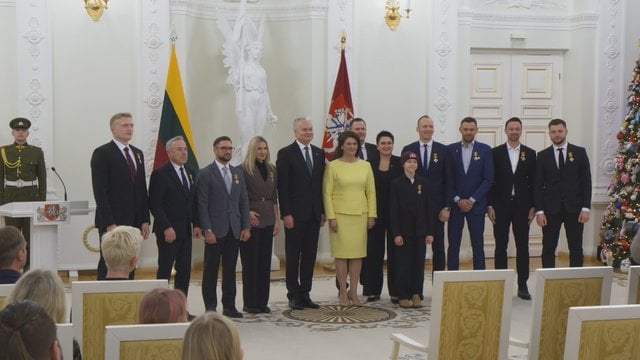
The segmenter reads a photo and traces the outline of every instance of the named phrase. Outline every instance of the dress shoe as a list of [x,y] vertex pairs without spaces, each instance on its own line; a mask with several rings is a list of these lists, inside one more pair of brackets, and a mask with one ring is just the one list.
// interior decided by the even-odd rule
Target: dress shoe
[[260,308],[255,308],[251,307],[243,306],[243,312],[244,312],[252,314],[258,314],[262,312]]
[[528,290],[520,290],[519,288],[517,295],[520,298],[524,300],[531,300],[531,296]]
[[293,310],[303,310],[305,309],[305,305],[298,301],[291,299],[293,300],[289,300],[289,307]]
[[424,305],[422,305],[422,301],[419,295],[418,294],[414,294],[412,297],[412,300],[413,308],[420,308]]
[[239,312],[234,308],[232,309],[224,309],[223,311],[223,315],[230,318],[242,318],[243,316],[243,314]]
[[380,296],[376,295],[369,295],[366,300],[366,302],[373,302],[378,301],[380,300]]
[[400,299],[399,302],[399,306],[402,308],[408,309],[409,308],[413,308],[413,304],[412,300],[408,299]]
[[266,306],[264,307],[263,307],[260,309],[261,313],[271,313],[271,309],[267,306]]
[[189,313],[187,313],[187,321],[190,322],[196,318],[196,316]]
[[306,304],[305,302],[305,307],[308,308],[315,309],[319,309],[320,307],[321,306],[310,299],[307,299]]
[[390,299],[391,303],[394,304],[398,304],[399,302],[399,298],[394,296],[391,296]]

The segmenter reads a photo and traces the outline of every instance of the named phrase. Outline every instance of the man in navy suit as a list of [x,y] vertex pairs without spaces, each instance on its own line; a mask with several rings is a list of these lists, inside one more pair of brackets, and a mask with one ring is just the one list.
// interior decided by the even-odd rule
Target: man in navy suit
[[453,187],[450,198],[456,205],[452,207],[448,225],[448,234],[449,242],[447,258],[448,270],[459,270],[459,251],[465,219],[469,230],[473,254],[473,270],[480,270],[485,269],[485,259],[483,246],[484,226],[484,219],[487,208],[487,195],[494,181],[493,160],[490,146],[476,141],[475,137],[478,131],[476,118],[466,117],[461,121],[459,130],[462,136],[462,141],[451,144],[448,147],[453,174]]
[[247,241],[250,237],[249,202],[243,172],[240,168],[228,164],[232,157],[233,146],[229,137],[223,136],[216,138],[213,144],[215,157],[214,162],[201,170],[198,175],[196,185],[198,209],[202,231],[205,238],[205,246],[202,293],[206,311],[215,311],[217,304],[217,285],[219,264],[222,259],[222,293],[223,315],[233,318],[240,318],[244,316],[235,308],[236,286],[236,280],[235,271],[240,241]]
[[194,206],[195,190],[194,184],[195,176],[194,171],[186,166],[188,155],[187,145],[182,136],[178,136],[166,141],[166,149],[169,161],[152,172],[150,179],[149,194],[149,203],[151,212],[154,217],[153,231],[156,235],[158,250],[158,262],[157,279],[171,279],[171,268],[175,265],[176,271],[174,287],[187,295],[188,291],[191,271],[192,245],[192,237],[199,237],[201,233],[197,213],[197,206]]
[[495,269],[507,269],[507,250],[509,238],[509,227],[512,226],[515,240],[517,258],[516,263],[518,278],[518,297],[527,300],[531,299],[528,289],[527,282],[529,275],[529,225],[535,216],[534,197],[534,186],[536,154],[534,150],[520,143],[520,137],[522,133],[522,121],[516,117],[511,117],[505,124],[505,133],[507,137],[507,142],[492,149],[493,157],[495,182],[489,194],[488,216],[493,225],[495,241]]
[[367,129],[365,120],[361,118],[355,118],[350,121],[349,125],[348,130],[355,132],[358,137],[359,137],[361,145],[360,149],[358,151],[358,157],[363,160],[370,161],[375,158],[379,158],[379,152],[376,145],[371,143],[366,142]]
[[319,308],[319,305],[312,301],[310,297],[313,275],[317,252],[319,229],[325,222],[322,194],[322,185],[325,163],[325,157],[321,149],[311,144],[313,137],[313,125],[310,119],[297,117],[294,121],[294,132],[296,139],[293,143],[279,150],[277,155],[278,189],[281,216],[285,227],[286,282],[289,304],[292,309],[301,310],[305,308]]
[[[148,237],[150,220],[143,154],[141,150],[129,144],[133,136],[133,125],[131,113],[116,113],[110,120],[110,124],[113,140],[95,149],[91,158],[92,186],[96,204],[95,225],[101,238],[103,234],[119,225],[125,225],[139,228],[144,239]],[[101,252],[97,270],[97,280],[104,280],[108,271]],[[134,270],[128,275],[131,280],[134,276]]]
[[555,268],[555,254],[561,225],[564,224],[570,255],[570,267],[583,267],[583,232],[584,224],[588,221],[591,202],[591,176],[589,160],[585,148],[568,143],[566,139],[567,133],[566,122],[561,119],[552,119],[548,126],[550,138],[553,145],[539,152],[536,164],[535,199],[536,211],[536,221],[543,230],[542,264],[544,268]]
[[433,271],[444,271],[446,266],[444,230],[444,223],[448,221],[450,216],[450,210],[453,204],[453,200],[446,195],[451,192],[452,178],[451,166],[445,144],[433,141],[434,126],[433,121],[427,114],[418,118],[416,130],[419,136],[419,140],[404,147],[402,153],[409,151],[419,155],[418,168],[417,173],[427,179],[429,198],[431,205],[434,228],[434,239],[432,245]]

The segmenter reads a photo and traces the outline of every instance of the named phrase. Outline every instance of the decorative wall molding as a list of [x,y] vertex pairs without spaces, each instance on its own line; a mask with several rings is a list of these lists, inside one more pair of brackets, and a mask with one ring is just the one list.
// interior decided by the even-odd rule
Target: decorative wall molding
[[[40,147],[44,151],[46,167],[55,166],[53,155],[54,141],[53,132],[53,57],[51,11],[51,0],[23,0],[15,2],[16,10],[17,44],[18,96],[18,115],[28,117],[32,122],[28,143]],[[55,195],[54,181],[48,181],[48,193]]]
[[599,130],[596,139],[597,153],[596,166],[597,170],[594,177],[595,194],[605,194],[610,183],[614,168],[613,157],[617,148],[616,134],[626,113],[626,91],[628,79],[624,79],[624,60],[622,56],[625,33],[624,22],[624,10],[626,6],[626,0],[603,0],[600,11],[601,16],[598,36],[597,55],[597,75],[595,89],[597,89],[596,108],[597,114],[595,127]]
[[354,20],[354,0],[329,0],[326,12],[327,20],[327,90],[326,88],[327,100],[325,115],[328,110],[329,102],[331,99],[340,61],[340,55],[341,47],[340,38],[343,31],[346,37],[346,42],[345,53],[350,84],[352,99],[357,99],[357,70],[354,57],[356,53],[349,50],[354,46],[355,40],[354,35],[355,31]]
[[162,108],[170,48],[170,26],[169,5],[166,1],[148,0],[141,0],[140,28],[141,50],[141,101],[141,114],[143,149],[145,157],[146,175],[150,176],[154,161],[156,144]]
[[16,1],[14,0],[0,0],[0,7],[15,7],[16,5]]
[[459,13],[461,25],[471,25],[475,28],[504,29],[548,30],[574,30],[594,28],[598,28],[599,14],[583,14],[568,16],[553,16],[537,15],[493,13],[486,13],[466,10]]
[[442,136],[435,136],[441,141],[449,140],[446,135],[455,133],[456,109],[453,104],[457,103],[458,94],[457,77],[457,65],[458,31],[458,14],[457,1],[445,0],[434,0],[431,13],[429,34],[430,33],[428,60],[428,88],[429,113],[433,120],[436,132]]
[[484,5],[499,4],[504,6],[507,8],[518,8],[522,9],[543,8],[567,8],[567,0],[486,0]]
[[[327,13],[330,0],[312,0],[304,3],[297,3],[282,5],[266,5],[258,3],[254,4],[250,2],[247,6],[247,12],[251,17],[265,15],[265,21],[298,20],[327,19]],[[170,0],[170,11],[172,15],[187,15],[192,17],[208,19],[217,19],[216,13],[218,10],[223,12],[226,18],[230,21],[235,21],[237,14],[237,3],[227,2],[217,2],[206,0]],[[349,0],[340,0],[338,1],[346,4]]]

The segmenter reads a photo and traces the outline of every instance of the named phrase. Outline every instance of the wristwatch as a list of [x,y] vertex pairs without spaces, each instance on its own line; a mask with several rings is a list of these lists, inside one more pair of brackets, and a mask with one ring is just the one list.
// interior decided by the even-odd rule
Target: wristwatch
[[205,234],[205,235],[211,232],[214,232],[210,229],[205,229],[204,231],[203,229],[203,234]]

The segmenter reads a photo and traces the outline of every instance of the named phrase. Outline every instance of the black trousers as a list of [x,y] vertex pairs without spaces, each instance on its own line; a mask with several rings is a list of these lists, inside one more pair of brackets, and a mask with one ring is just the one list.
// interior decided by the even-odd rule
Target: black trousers
[[268,226],[264,228],[251,228],[251,238],[244,242],[240,242],[240,251],[242,266],[243,292],[243,302],[245,307],[257,309],[262,309],[268,306],[270,290],[270,270],[272,251],[274,226]]
[[495,224],[493,226],[495,241],[495,251],[494,255],[495,261],[495,269],[507,269],[507,251],[509,239],[509,228],[511,226],[515,241],[516,249],[516,266],[518,277],[518,287],[523,290],[527,289],[527,281],[529,277],[529,224],[528,220],[529,208],[524,208],[518,207],[515,200],[509,200],[505,208],[496,212]]
[[439,215],[439,210],[434,212],[433,216],[434,234],[434,239],[431,245],[432,251],[432,271],[444,271],[446,268],[445,241],[444,232],[444,223],[438,219]]
[[421,295],[424,281],[424,270],[426,251],[426,245],[424,236],[419,237],[413,236],[403,236],[404,244],[401,246],[396,246],[395,252],[396,262],[396,288],[399,299],[410,299],[415,294]]
[[181,290],[186,296],[188,293],[191,271],[192,247],[192,237],[190,231],[183,234],[176,234],[176,239],[170,243],[166,243],[163,232],[156,233],[158,250],[158,269],[156,275],[156,279],[165,279],[169,280],[171,276],[171,270],[175,262],[176,273],[174,283],[174,288]]
[[215,244],[205,244],[204,263],[202,286],[202,295],[206,311],[215,311],[217,306],[217,288],[218,274],[220,262],[222,259],[222,303],[224,309],[235,309],[236,283],[235,272],[239,246],[239,240],[234,237],[233,233],[230,229],[228,233],[225,237],[218,238]]
[[[367,255],[363,262],[363,275],[364,279],[363,284],[363,295],[368,296],[379,296],[382,292],[384,273],[383,269],[384,265],[385,246],[385,241],[393,243],[393,239],[389,239],[388,231],[388,224],[377,222],[372,229],[368,230],[367,247]],[[388,274],[392,273],[390,262],[391,256],[388,255]]]
[[570,267],[583,267],[583,232],[584,224],[578,222],[579,213],[569,213],[563,210],[560,213],[552,214],[545,213],[547,221],[547,226],[543,227],[543,237],[542,262],[543,268],[555,268],[555,252],[557,247],[561,224],[564,224],[566,236],[570,253]]
[[[102,230],[99,230],[100,252],[100,256],[98,265],[97,270],[97,280],[106,280],[106,276],[108,271],[106,265],[102,252],[101,245],[103,235],[106,233],[106,229]],[[135,275],[135,269],[129,273],[129,280],[133,280]]]
[[308,300],[311,289],[314,269],[317,253],[320,223],[316,220],[303,221],[295,220],[293,229],[285,229],[286,280],[287,296],[289,300]]
[[30,259],[31,255],[30,244],[30,224],[31,218],[25,217],[27,218],[17,218],[5,217],[5,226],[13,226],[20,230],[24,237],[26,241],[27,256],[26,263],[24,269],[25,273],[30,267]]

